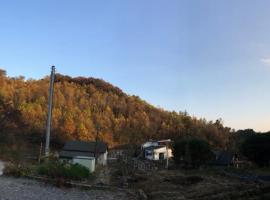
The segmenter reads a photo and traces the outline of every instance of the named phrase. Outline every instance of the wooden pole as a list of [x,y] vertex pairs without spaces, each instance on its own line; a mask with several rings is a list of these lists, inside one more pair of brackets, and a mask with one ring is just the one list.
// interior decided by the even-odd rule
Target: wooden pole
[[169,165],[169,161],[168,148],[168,142],[166,142],[166,155],[167,153],[166,158],[166,169],[168,169]]
[[38,162],[40,165],[42,152],[43,145],[41,141],[39,154]]

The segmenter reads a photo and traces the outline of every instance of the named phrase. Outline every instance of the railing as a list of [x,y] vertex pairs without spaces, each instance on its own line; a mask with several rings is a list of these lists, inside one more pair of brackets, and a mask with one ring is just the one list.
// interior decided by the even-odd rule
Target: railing
[[166,160],[156,161],[144,159],[142,159],[138,157],[136,158],[132,157],[129,155],[124,151],[113,151],[108,153],[108,161],[111,162],[117,162],[115,161],[121,162],[126,165],[129,169],[135,171],[133,170],[146,171],[152,171],[161,169],[165,169]]

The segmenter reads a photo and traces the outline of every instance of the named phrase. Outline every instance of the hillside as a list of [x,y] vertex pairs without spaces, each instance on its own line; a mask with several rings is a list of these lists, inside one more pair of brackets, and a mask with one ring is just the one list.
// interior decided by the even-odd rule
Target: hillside
[[[52,124],[52,137],[55,142],[62,142],[68,139],[93,140],[99,129],[99,138],[105,141],[112,146],[121,144],[134,143],[139,143],[147,139],[153,138],[170,138],[175,139],[185,136],[195,136],[203,138],[209,141],[212,146],[217,147],[223,147],[228,144],[231,132],[230,128],[223,126],[221,120],[214,122],[189,116],[186,112],[169,112],[155,107],[142,100],[138,97],[125,94],[122,90],[100,79],[80,77],[74,78],[57,74],[56,77]],[[32,138],[43,138],[45,133],[49,82],[49,76],[39,80],[25,80],[24,77],[7,77],[5,70],[0,70],[0,134],[2,139],[9,135],[19,135],[28,136]]]

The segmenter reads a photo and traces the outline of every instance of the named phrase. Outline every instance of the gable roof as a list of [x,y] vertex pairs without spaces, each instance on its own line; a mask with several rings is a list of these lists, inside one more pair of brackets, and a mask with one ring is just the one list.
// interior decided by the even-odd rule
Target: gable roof
[[106,152],[108,147],[106,146],[108,145],[100,141],[96,143],[97,142],[91,141],[87,142],[83,141],[68,141],[70,142],[66,142],[64,147],[63,150],[64,151],[75,151],[82,152],[95,153],[95,149],[96,147],[96,152],[100,154],[100,153],[104,153]]
[[159,146],[150,146],[145,148],[146,151],[152,151],[158,149],[160,149],[166,147],[166,146],[161,145]]

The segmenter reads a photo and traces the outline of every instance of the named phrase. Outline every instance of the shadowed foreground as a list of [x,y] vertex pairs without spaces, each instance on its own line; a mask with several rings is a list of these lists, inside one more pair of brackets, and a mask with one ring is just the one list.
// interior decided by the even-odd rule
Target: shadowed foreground
[[19,179],[1,176],[0,179],[0,199],[17,200],[23,199],[34,200],[41,200],[45,199],[56,200],[82,200],[86,199],[97,200],[124,200],[128,199],[132,200],[137,198],[131,195],[121,191],[115,191],[93,190],[82,190],[75,188],[66,188],[64,189],[51,186],[46,184],[31,180],[25,179]]

